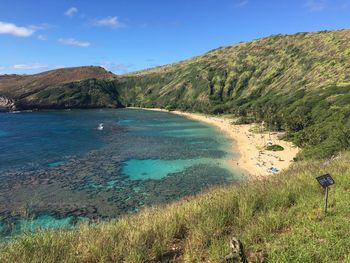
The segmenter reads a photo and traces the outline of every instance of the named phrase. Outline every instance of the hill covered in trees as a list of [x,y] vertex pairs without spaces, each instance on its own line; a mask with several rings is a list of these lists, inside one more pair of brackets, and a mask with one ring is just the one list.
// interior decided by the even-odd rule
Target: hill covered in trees
[[[115,75],[100,67],[90,66],[67,68],[58,69],[31,75],[0,75],[0,109],[15,110],[40,108],[53,109],[51,108],[89,107],[104,107],[108,106],[109,101],[104,99],[104,93],[107,93],[111,98],[115,97],[116,88],[108,80],[113,79]],[[45,98],[46,94],[51,94],[50,99]]]
[[218,114],[223,113],[232,113],[240,117],[239,122],[256,122],[265,121],[270,129],[288,131],[288,138],[304,149],[298,158],[320,158],[332,156],[340,150],[349,148],[350,84],[350,29],[340,31],[327,31],[315,33],[301,33],[293,35],[278,35],[214,50],[198,57],[172,65],[157,68],[128,75],[118,80],[118,87],[122,95],[124,104],[128,105],[148,107],[161,107]]
[[270,130],[287,130],[286,139],[291,140],[304,149],[297,158],[319,158],[330,157],[340,151],[350,147],[350,140],[348,136],[350,129],[349,117],[350,113],[350,29],[334,31],[325,31],[313,33],[300,33],[292,35],[277,35],[213,50],[203,55],[173,64],[119,76],[106,72],[99,76],[87,76],[83,79],[56,83],[47,82],[38,89],[34,89],[29,93],[23,92],[18,86],[5,93],[1,89],[3,81],[0,77],[0,97],[10,99],[16,109],[52,108],[124,107],[129,106],[154,107],[218,114],[231,113],[237,116],[240,123],[257,122],[264,121]]

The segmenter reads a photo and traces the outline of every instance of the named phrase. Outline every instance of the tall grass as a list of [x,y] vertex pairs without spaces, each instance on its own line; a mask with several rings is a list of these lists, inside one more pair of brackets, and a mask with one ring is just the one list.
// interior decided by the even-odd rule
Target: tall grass
[[[236,236],[243,242],[248,253],[262,250],[268,262],[350,262],[350,183],[350,153],[345,153],[338,159],[329,161],[299,162],[286,172],[271,177],[267,180],[251,182],[212,189],[203,194],[161,207],[147,208],[137,214],[94,225],[83,224],[76,230],[44,230],[34,233],[22,234],[13,241],[0,245],[0,262],[128,262],[132,263],[143,262],[220,262],[229,252],[228,241],[231,236]],[[331,172],[337,183],[330,190],[329,214],[325,216],[323,212],[323,192],[314,177],[326,172]]]

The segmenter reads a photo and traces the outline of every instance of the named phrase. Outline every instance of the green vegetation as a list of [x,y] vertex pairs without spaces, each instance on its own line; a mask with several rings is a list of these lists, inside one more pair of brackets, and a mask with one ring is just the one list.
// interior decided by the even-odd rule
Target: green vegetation
[[90,79],[82,81],[59,85],[46,87],[47,88],[25,98],[25,105],[35,108],[77,108],[75,107],[84,108],[111,107],[121,107],[122,105],[119,101],[119,95],[115,85],[115,81],[112,79]]
[[[147,208],[138,214],[95,225],[82,225],[76,231],[54,230],[23,234],[14,241],[0,246],[0,262],[157,262],[161,261],[186,262],[218,262],[229,253],[228,240],[232,235],[241,239],[249,251],[263,250],[269,262],[350,262],[349,216],[350,210],[349,152],[328,162],[324,160],[350,148],[350,30],[340,30],[290,35],[277,35],[249,42],[216,49],[200,56],[174,64],[155,68],[109,79],[90,79],[67,83],[51,85],[29,94],[16,94],[18,108],[120,107],[128,106],[151,107],[216,114],[232,114],[238,123],[264,122],[268,130],[286,131],[285,139],[292,141],[303,149],[297,156],[298,162],[288,171],[263,181],[214,189],[198,196],[165,207]],[[330,212],[326,218],[323,213],[323,191],[315,181],[315,177],[325,172],[332,173],[336,181],[330,192]]]
[[284,149],[282,146],[274,144],[275,145],[270,145],[266,147],[266,150],[271,151],[283,151]]
[[231,113],[238,117],[236,123],[240,124],[264,121],[267,129],[287,132],[286,139],[293,141],[296,145],[303,148],[297,159],[320,159],[330,157],[342,150],[350,148],[350,142],[347,135],[350,131],[350,63],[347,58],[350,53],[350,30],[326,31],[315,33],[301,33],[293,35],[278,35],[217,49],[200,56],[179,63],[122,76],[117,82],[123,104],[144,107],[156,107],[208,113],[214,114]]
[[[155,107],[167,109],[200,112],[208,114],[233,114],[238,124],[264,121],[267,129],[287,132],[285,139],[292,141],[303,149],[297,156],[298,160],[328,158],[343,150],[350,149],[350,140],[348,135],[350,131],[350,51],[350,29],[334,31],[325,31],[314,33],[300,33],[293,35],[277,35],[213,50],[203,55],[173,64],[120,76],[114,76],[100,68],[89,67],[83,70],[73,69],[78,72],[89,70],[84,76],[91,77],[91,71],[96,71],[97,79],[90,79],[62,84],[62,80],[70,80],[75,76],[66,76],[71,70],[49,72],[55,81],[53,85],[48,85],[50,78],[45,73],[33,75],[33,81],[20,88],[11,84],[11,78],[6,80],[12,88],[5,90],[13,92],[16,105],[20,109],[37,108],[122,107],[126,106]],[[24,93],[26,85],[31,86],[30,94]],[[38,86],[43,87],[42,80],[45,80],[46,88],[34,89]]]
[[[260,124],[257,124],[253,126],[249,131],[257,134],[261,134],[269,131],[267,129]],[[234,122],[233,124],[235,124]]]
[[[267,180],[214,189],[195,197],[162,207],[145,209],[138,214],[126,216],[121,219],[95,225],[82,225],[76,230],[54,230],[23,234],[12,242],[0,245],[0,262],[161,262],[218,262],[229,253],[228,240],[233,236],[240,237],[248,252],[263,251],[268,262],[350,262],[350,240],[348,236],[350,224],[347,224],[350,212],[350,172],[349,168],[350,154],[345,152],[342,157],[329,161],[298,162],[287,172],[271,177]],[[325,218],[323,211],[325,194],[314,178],[327,171],[331,173],[337,183],[330,189],[329,212]]]

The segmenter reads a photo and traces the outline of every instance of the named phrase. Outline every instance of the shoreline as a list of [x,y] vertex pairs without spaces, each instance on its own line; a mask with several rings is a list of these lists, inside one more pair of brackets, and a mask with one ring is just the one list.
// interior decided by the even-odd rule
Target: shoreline
[[[152,108],[145,108],[129,107],[132,109],[138,109],[156,111],[168,112],[215,126],[219,131],[225,134],[229,138],[233,152],[237,152],[238,156],[235,158],[228,159],[228,165],[234,169],[243,171],[244,175],[248,175],[247,178],[252,179],[263,179],[272,174],[269,170],[272,166],[278,169],[278,173],[287,169],[291,164],[294,158],[300,149],[292,144],[293,143],[278,139],[283,133],[273,132],[255,133],[250,130],[256,125],[254,124],[245,124],[239,125],[235,124],[231,124],[232,120],[228,118],[205,115],[197,113],[192,113],[177,111],[169,111],[164,109]],[[268,151],[264,148],[268,140],[271,140],[273,144],[277,144],[283,147],[284,151]]]

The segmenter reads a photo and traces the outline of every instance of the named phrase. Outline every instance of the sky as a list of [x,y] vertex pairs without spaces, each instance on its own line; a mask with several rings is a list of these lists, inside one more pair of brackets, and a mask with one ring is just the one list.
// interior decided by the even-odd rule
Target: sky
[[216,48],[275,34],[288,34],[303,32],[350,28],[350,0],[218,0],[47,0],[0,0],[0,74],[31,74],[56,68],[89,65],[101,66],[115,73],[120,74],[175,62],[199,55]]

